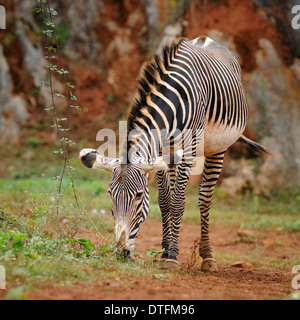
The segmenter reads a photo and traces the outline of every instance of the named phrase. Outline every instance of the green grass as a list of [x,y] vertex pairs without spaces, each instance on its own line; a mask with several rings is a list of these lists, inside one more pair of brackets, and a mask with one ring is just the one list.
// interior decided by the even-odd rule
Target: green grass
[[[59,161],[47,150],[48,155],[41,147],[29,143],[24,150],[11,150],[11,158],[4,160],[5,169],[0,180],[0,265],[4,266],[6,271],[6,280],[10,287],[5,298],[14,299],[23,299],[34,287],[55,283],[61,286],[67,286],[80,281],[88,283],[100,280],[104,272],[106,278],[113,279],[117,276],[131,277],[142,276],[154,276],[159,274],[161,278],[169,279],[171,275],[155,267],[150,258],[145,261],[136,256],[134,263],[130,261],[124,262],[116,260],[115,251],[113,220],[111,213],[111,204],[107,191],[110,175],[102,171],[97,172],[85,169],[76,158],[71,158],[71,164],[75,170],[74,178],[79,205],[77,206],[68,174],[64,177],[60,205],[57,213],[57,190],[59,183],[57,176],[61,173],[63,161]],[[93,243],[89,238],[89,234],[93,234]]]
[[[0,171],[1,176],[0,181],[0,264],[6,268],[6,276],[10,288],[5,298],[20,299],[25,297],[27,292],[38,286],[54,283],[63,286],[71,285],[75,282],[91,282],[98,281],[104,272],[107,278],[123,275],[127,277],[148,276],[164,279],[174,276],[166,271],[158,270],[149,258],[141,260],[138,256],[135,262],[121,262],[116,260],[114,252],[114,234],[110,200],[107,189],[111,175],[105,172],[85,169],[74,156],[70,163],[75,170],[74,178],[79,204],[79,208],[76,204],[69,177],[65,176],[59,212],[57,210],[57,194],[58,182],[57,177],[61,173],[63,160],[51,155],[51,148],[44,149],[40,146],[29,143],[23,149],[0,151],[1,162]],[[218,187],[214,197],[210,218],[212,223],[261,231],[278,229],[282,232],[292,232],[300,230],[299,210],[300,206],[300,195],[296,191],[292,193],[273,193],[267,198],[255,196],[251,191],[231,197]],[[197,188],[187,189],[185,220],[199,223],[199,210],[197,206]],[[150,193],[150,218],[160,220],[160,211],[157,202],[157,191],[155,185],[155,176],[151,176],[149,185]],[[246,260],[259,266],[280,263],[278,259],[261,258],[255,250]],[[222,263],[229,264],[241,259],[241,256],[216,252],[216,258]],[[88,238],[92,233],[93,239]],[[4,157],[8,153],[10,157]]]
[[[224,191],[217,187],[214,193],[214,197],[210,215],[210,221],[219,223],[225,226],[237,225],[241,228],[262,230],[279,229],[283,231],[300,231],[300,195],[298,191],[292,192],[274,192],[268,197],[259,197],[251,192],[247,192],[243,194],[239,194],[234,197],[230,196]],[[194,221],[199,221],[199,212],[197,208],[197,190],[190,190],[187,191],[186,202],[186,209],[185,218]]]

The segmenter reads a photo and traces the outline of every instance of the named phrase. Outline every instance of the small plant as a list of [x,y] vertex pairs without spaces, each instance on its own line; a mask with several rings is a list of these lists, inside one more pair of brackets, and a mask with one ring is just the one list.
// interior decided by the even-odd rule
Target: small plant
[[108,94],[106,98],[107,102],[110,104],[112,104],[115,100],[115,95],[113,94]]
[[29,137],[27,140],[27,144],[33,147],[37,147],[40,143],[40,140],[38,138],[34,137]]
[[153,249],[149,251],[147,251],[144,253],[152,259],[152,265],[156,260],[157,256],[165,252],[165,249],[158,250],[154,249]]
[[17,231],[12,230],[8,230],[10,231],[4,232],[0,231],[0,250],[3,254],[0,255],[0,260],[4,259],[5,260],[14,260],[18,258],[18,257],[21,253],[26,255],[26,256],[30,254],[30,252],[26,246],[25,244],[28,239],[29,239],[28,234]]
[[116,246],[116,243],[114,242],[111,244],[107,243],[103,245],[100,245],[98,248],[99,253],[100,257],[104,257],[108,255],[109,253],[113,252]]
[[77,249],[77,257],[79,258],[84,257],[88,257],[95,253],[95,247],[93,243],[88,239],[82,238],[73,238],[75,239],[70,239],[66,240],[66,244],[67,243],[79,244],[80,247],[78,251]]
[[166,280],[165,274],[154,274],[154,278],[157,280],[164,281]]

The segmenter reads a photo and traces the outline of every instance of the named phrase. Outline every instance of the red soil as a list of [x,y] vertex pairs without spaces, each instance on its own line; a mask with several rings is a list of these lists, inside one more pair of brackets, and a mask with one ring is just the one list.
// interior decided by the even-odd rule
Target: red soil
[[[293,291],[291,284],[292,277],[291,270],[292,266],[287,269],[280,269],[275,265],[270,269],[262,269],[246,262],[239,263],[235,266],[225,265],[219,265],[219,273],[204,273],[200,271],[200,264],[199,260],[190,270],[188,266],[194,241],[199,235],[199,227],[196,223],[183,222],[180,237],[180,251],[179,259],[182,268],[178,271],[169,271],[175,275],[169,280],[163,280],[153,277],[142,277],[128,278],[122,276],[111,279],[107,279],[104,272],[99,271],[99,281],[91,284],[77,283],[69,287],[61,287],[56,284],[42,287],[30,293],[26,298],[31,299],[88,299],[117,300],[121,299],[130,300],[143,300],[147,299],[154,300],[177,300],[186,299],[190,300],[207,299],[264,299],[288,297]],[[258,260],[262,257],[284,260],[297,256],[300,243],[299,233],[283,233],[276,231],[260,233],[253,242],[243,240],[240,231],[235,227],[226,227],[213,225],[211,232],[212,251],[225,252],[229,254],[247,256],[252,255],[255,249],[258,253]],[[141,230],[136,242],[136,249],[145,261],[150,258],[145,255],[145,252],[154,248],[159,249],[161,241],[161,223],[148,218],[142,225]],[[161,270],[157,269],[158,275]]]

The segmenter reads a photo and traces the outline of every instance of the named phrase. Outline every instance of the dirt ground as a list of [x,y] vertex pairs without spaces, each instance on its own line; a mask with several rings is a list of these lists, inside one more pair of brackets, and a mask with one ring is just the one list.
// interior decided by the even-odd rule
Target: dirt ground
[[[74,299],[125,300],[185,300],[218,299],[234,300],[239,299],[272,299],[289,298],[290,294],[294,291],[291,285],[292,277],[291,270],[293,266],[283,269],[269,263],[266,267],[256,266],[246,261],[240,261],[225,265],[219,264],[219,271],[215,273],[204,273],[200,271],[200,263],[199,259],[192,268],[188,269],[188,263],[191,257],[191,249],[199,234],[199,225],[189,222],[183,222],[180,237],[180,251],[179,260],[181,264],[181,269],[177,271],[172,271],[175,275],[163,280],[158,277],[136,277],[136,279],[127,279],[123,276],[112,279],[100,279],[96,283],[90,284],[77,283],[69,287],[61,287],[57,285],[42,287],[30,293],[25,299]],[[276,260],[281,259],[288,261],[299,254],[298,250],[300,246],[300,233],[283,233],[279,231],[261,232],[255,237],[255,241],[249,241],[247,232],[242,233],[235,227],[213,226],[211,231],[212,249],[216,252],[224,252],[229,255],[246,257],[251,255],[255,250],[259,252],[259,258],[267,257]],[[136,251],[146,260],[145,252],[153,248],[159,249],[161,241],[161,226],[159,221],[149,219],[143,223],[136,244]]]

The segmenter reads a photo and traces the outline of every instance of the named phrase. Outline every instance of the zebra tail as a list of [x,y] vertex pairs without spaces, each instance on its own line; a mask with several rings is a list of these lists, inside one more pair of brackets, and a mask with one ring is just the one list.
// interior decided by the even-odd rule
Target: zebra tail
[[280,157],[281,155],[281,154],[271,151],[265,147],[258,143],[251,140],[243,135],[237,140],[241,143],[246,145],[252,150],[262,154],[267,154],[274,157]]

